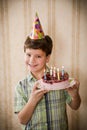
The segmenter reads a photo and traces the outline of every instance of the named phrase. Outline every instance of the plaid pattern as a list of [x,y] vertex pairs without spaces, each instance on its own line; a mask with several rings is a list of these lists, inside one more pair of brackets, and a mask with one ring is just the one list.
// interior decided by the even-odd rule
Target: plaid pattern
[[[43,98],[38,104],[35,110],[31,119],[26,126],[24,126],[22,125],[23,130],[48,130],[47,125],[48,127],[47,123],[51,124],[50,125],[50,126],[49,130],[68,130],[68,125],[66,111],[66,101],[69,104],[71,102],[71,98],[66,91],[62,90],[58,90],[60,91],[52,91],[50,92],[45,96]],[[15,92],[14,108],[14,112],[17,113],[24,107],[28,100],[33,87],[36,80],[31,74],[30,72],[29,74],[24,80],[20,81],[16,87]],[[49,117],[49,122],[47,122],[47,119],[46,108],[47,106]],[[46,107],[46,105],[47,99],[48,97],[48,102]]]

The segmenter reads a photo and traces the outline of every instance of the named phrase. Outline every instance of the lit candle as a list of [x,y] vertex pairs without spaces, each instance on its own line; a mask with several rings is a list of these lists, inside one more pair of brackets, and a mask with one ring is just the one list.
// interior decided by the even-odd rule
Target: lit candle
[[46,80],[47,79],[46,74],[46,70],[44,68],[44,80]]
[[57,68],[57,72],[58,80],[60,80],[60,77],[59,68]]
[[62,66],[62,78],[64,75],[64,66]]
[[50,72],[50,76],[54,75],[53,74],[53,67],[51,65]]
[[54,66],[53,73],[53,77],[56,78],[56,68]]

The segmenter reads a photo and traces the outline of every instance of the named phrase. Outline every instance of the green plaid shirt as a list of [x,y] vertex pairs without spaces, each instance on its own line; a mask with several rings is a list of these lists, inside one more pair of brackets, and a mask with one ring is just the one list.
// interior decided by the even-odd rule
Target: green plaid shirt
[[[46,102],[45,95],[41,101],[40,101],[35,109],[35,110],[31,119],[26,126],[24,125],[22,125],[22,129],[25,130],[48,130],[47,125],[48,127],[47,122],[47,113],[49,114],[49,118],[50,130],[68,130],[68,124],[66,110],[66,103],[70,104],[69,103],[71,102],[71,98],[66,91],[62,90],[57,90],[59,91],[51,91],[47,94],[48,100],[47,106],[46,106]],[[29,74],[24,80],[20,81],[19,82],[16,87],[15,90],[14,108],[14,112],[17,113],[22,110],[22,109],[26,104],[27,103],[31,92],[34,85],[37,80],[33,77],[31,73],[29,73]],[[48,110],[48,112],[45,111]],[[46,108],[47,107],[47,110]]]

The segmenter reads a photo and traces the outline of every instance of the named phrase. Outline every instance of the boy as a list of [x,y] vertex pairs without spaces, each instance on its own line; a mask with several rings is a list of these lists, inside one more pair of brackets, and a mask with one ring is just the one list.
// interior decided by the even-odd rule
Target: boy
[[[27,38],[24,44],[25,60],[26,65],[29,71],[29,73],[24,80],[21,80],[16,87],[15,92],[15,113],[19,114],[18,115],[18,118],[21,124],[23,124],[23,130],[68,130],[68,126],[66,110],[66,102],[72,109],[76,109],[75,110],[79,108],[81,100],[79,94],[79,83],[77,80],[76,83],[72,88],[69,88],[66,90],[51,91],[44,89],[38,89],[38,84],[36,84],[36,81],[40,79],[41,79],[44,74],[44,70],[45,68],[48,72],[49,70],[49,69],[46,65],[49,61],[52,50],[53,45],[52,40],[49,36],[45,36],[42,29],[38,16],[36,14],[36,18],[33,27],[34,28],[32,33]],[[49,112],[49,120],[47,116],[47,115]],[[46,100],[48,100],[48,104],[46,104]],[[46,99],[46,95],[47,97],[49,99]],[[49,106],[47,109],[47,105]]]

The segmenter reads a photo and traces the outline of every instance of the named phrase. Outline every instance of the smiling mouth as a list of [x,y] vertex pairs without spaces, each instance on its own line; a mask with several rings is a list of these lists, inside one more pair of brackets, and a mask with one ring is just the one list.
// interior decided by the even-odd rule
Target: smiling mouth
[[29,64],[30,67],[36,67],[38,65],[33,65]]

